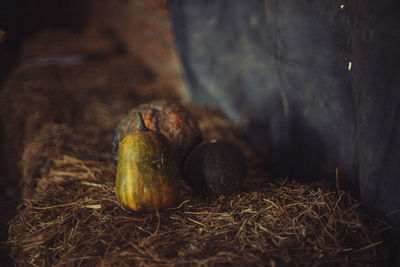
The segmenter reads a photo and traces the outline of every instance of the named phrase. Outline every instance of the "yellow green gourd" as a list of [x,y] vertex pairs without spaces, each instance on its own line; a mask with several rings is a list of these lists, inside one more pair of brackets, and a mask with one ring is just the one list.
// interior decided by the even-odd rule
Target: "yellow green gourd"
[[162,134],[156,131],[150,130],[145,126],[142,116],[139,112],[136,115],[137,119],[138,129],[136,133],[127,135],[121,142],[119,146],[118,157],[118,164],[116,177],[115,190],[117,197],[123,208],[129,211],[151,211],[168,207],[175,202],[179,193],[179,171],[175,152],[167,138]]

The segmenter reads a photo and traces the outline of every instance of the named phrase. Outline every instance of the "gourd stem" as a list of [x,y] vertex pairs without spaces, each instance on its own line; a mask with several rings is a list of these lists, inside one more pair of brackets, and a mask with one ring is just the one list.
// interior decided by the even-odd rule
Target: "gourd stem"
[[141,112],[137,112],[136,114],[137,126],[138,127],[137,130],[142,131],[147,131],[148,129],[145,124],[142,116]]

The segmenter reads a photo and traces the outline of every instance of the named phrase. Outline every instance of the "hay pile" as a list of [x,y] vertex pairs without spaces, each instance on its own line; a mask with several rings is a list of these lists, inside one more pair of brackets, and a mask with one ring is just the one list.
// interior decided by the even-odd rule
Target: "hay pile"
[[[117,51],[120,41],[118,37],[111,37],[100,30],[89,29],[81,34],[49,30],[26,42],[21,56],[23,62],[12,73],[0,93],[0,120],[4,127],[2,150],[6,179],[13,180],[21,179],[22,197],[29,197],[36,183],[35,178],[42,176],[41,166],[48,163],[48,159],[62,151],[64,146],[70,143],[69,139],[77,139],[88,138],[92,140],[89,145],[102,153],[110,151],[110,142],[114,128],[122,117],[133,107],[156,98],[171,99],[179,99],[174,87],[174,81],[169,77],[163,77],[153,72],[139,59]],[[74,57],[76,55],[82,56],[82,62],[70,65],[61,62],[53,65],[38,65],[38,60],[45,58],[55,60]],[[76,152],[88,151],[84,149]]]
[[[100,49],[98,45],[89,46],[86,42],[107,43],[110,39],[101,36],[86,38],[62,36],[55,39],[56,33],[51,32],[40,36],[26,45],[27,56],[40,56],[48,50],[54,56],[70,47],[69,53],[92,53],[84,50],[96,46],[104,56],[100,61],[85,61],[75,66],[35,67],[29,61],[16,69],[1,93],[1,113],[5,128],[5,150],[9,158],[10,170],[21,170],[23,199],[16,217],[11,221],[8,241],[12,257],[17,265],[45,266],[50,265],[105,265],[126,266],[159,265],[196,265],[219,266],[223,265],[322,266],[339,265],[359,266],[378,265],[386,261],[386,250],[379,233],[386,225],[371,219],[362,212],[358,202],[345,193],[322,183],[308,184],[284,180],[277,181],[259,170],[260,159],[241,137],[236,127],[228,122],[216,111],[190,107],[198,119],[205,138],[222,138],[232,142],[242,149],[249,161],[249,176],[241,191],[233,195],[207,198],[196,194],[183,182],[180,198],[175,207],[154,213],[127,213],[120,208],[113,191],[115,168],[111,154],[111,138],[115,125],[133,107],[156,98],[179,99],[179,93],[175,92],[167,77],[154,76],[139,62],[122,54],[115,54],[111,44]],[[58,40],[67,40],[58,46],[50,42]],[[83,46],[75,45],[78,41],[87,44]],[[36,43],[46,43],[46,49]]]
[[304,184],[285,181],[273,182],[260,175],[253,174],[246,183],[243,191],[232,195],[207,198],[197,195],[184,185],[179,201],[175,207],[154,213],[138,213],[130,214],[122,210],[116,200],[113,187],[115,168],[111,159],[103,160],[79,159],[65,155],[59,159],[55,159],[47,177],[41,178],[33,199],[28,199],[20,206],[19,213],[11,223],[9,243],[12,247],[12,258],[20,265],[31,264],[35,266],[60,265],[111,265],[120,266],[163,265],[183,265],[187,264],[209,266],[233,265],[310,266],[375,266],[383,262],[384,250],[383,243],[379,236],[380,225],[363,214],[357,202],[343,191],[337,192],[328,189],[321,184]]

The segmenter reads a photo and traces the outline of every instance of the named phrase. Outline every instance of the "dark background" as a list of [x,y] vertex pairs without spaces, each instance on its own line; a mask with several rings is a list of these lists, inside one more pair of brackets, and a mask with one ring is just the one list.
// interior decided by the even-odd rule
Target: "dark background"
[[[266,160],[265,165],[280,175],[301,177],[306,180],[335,179],[335,169],[339,168],[341,184],[361,197],[371,214],[380,216],[400,208],[400,83],[400,32],[399,5],[394,0],[374,1],[343,1],[345,8],[341,10],[339,2],[301,1],[292,4],[287,1],[250,1],[245,5],[240,1],[175,1],[171,2],[172,20],[177,46],[187,80],[190,98],[196,103],[217,105],[232,121],[240,123],[249,141],[263,153]],[[0,2],[0,29],[6,33],[4,40],[0,45],[0,87],[6,82],[8,76],[20,59],[19,53],[24,41],[46,28],[65,29],[81,32],[88,24],[103,23],[107,27],[126,30],[121,35],[130,50],[143,52],[133,36],[126,21],[129,14],[120,14],[113,9],[117,5],[126,5],[128,1],[119,1],[115,5],[100,1],[56,1],[10,0]],[[9,155],[1,148],[1,208],[3,212],[0,227],[2,240],[6,240],[8,227],[7,222],[14,216],[19,198],[18,185],[18,170],[5,163],[9,161]],[[176,59],[169,54],[170,43],[160,48],[169,60],[171,67],[176,65]],[[390,223],[396,226],[400,225],[398,212],[387,218]],[[7,248],[2,248],[2,261],[9,263]],[[0,142],[3,146],[4,126],[0,120]],[[350,72],[347,68],[350,60],[354,64]],[[153,64],[159,66],[157,60],[153,60]]]

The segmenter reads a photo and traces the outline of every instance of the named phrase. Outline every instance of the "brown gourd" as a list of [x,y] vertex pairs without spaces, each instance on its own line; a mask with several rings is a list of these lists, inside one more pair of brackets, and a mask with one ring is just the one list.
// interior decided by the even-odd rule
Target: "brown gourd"
[[133,109],[120,121],[115,130],[112,141],[112,152],[115,162],[117,162],[118,156],[118,147],[123,138],[127,135],[137,132],[136,113],[140,112],[142,115],[147,128],[157,131],[165,135],[170,142],[177,153],[178,163],[183,166],[184,159],[187,155],[202,139],[201,132],[196,117],[191,114],[190,110],[178,102],[162,100],[158,100],[148,103],[144,103]]
[[179,192],[179,171],[175,152],[167,138],[162,134],[156,131],[150,130],[145,126],[143,119],[139,111],[136,115],[138,128],[136,133],[130,134],[125,137],[119,145],[118,158],[118,164],[116,177],[115,190],[118,200],[124,209],[130,211],[151,211],[168,207],[175,202]]

